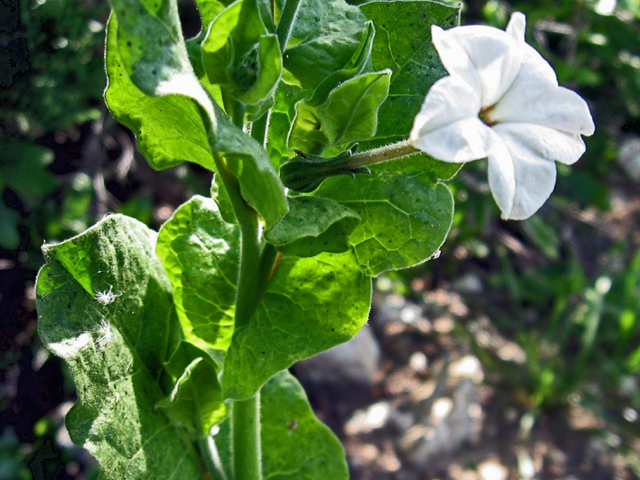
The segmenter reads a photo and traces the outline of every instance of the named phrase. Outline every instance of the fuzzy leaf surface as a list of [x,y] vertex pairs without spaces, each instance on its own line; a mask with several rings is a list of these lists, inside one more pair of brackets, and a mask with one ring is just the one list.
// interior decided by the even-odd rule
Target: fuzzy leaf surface
[[175,426],[163,413],[155,408],[173,382],[162,366],[181,341],[180,327],[172,300],[171,285],[154,253],[156,234],[138,221],[119,215],[111,215],[81,235],[56,245],[43,247],[47,262],[38,275],[36,290],[40,335],[46,347],[66,362],[77,388],[78,400],[67,415],[66,424],[72,440],[95,456],[101,465],[101,478],[119,480],[123,478],[140,479],[185,479],[201,478],[197,456],[184,430]]

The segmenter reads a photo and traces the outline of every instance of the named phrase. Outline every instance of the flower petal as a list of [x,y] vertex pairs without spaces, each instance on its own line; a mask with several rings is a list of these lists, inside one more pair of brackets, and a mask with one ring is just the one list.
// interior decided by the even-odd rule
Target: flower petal
[[510,153],[502,140],[496,133],[492,131],[491,148],[488,157],[488,176],[489,184],[493,197],[501,211],[504,219],[508,218],[513,206],[516,186],[513,161]]
[[[541,207],[551,194],[554,188],[556,180],[556,167],[554,162],[541,157],[522,143],[508,135],[499,135],[509,152],[513,161],[515,184],[515,193],[510,210],[502,209],[502,215],[503,219],[522,220],[529,218]],[[491,181],[491,169],[489,173]]]
[[447,76],[434,83],[428,92],[419,112],[414,120],[414,124],[410,136],[412,140],[423,134],[464,118],[477,117],[480,110],[480,91],[475,91],[462,79],[456,76]]
[[552,90],[544,92],[523,102],[509,104],[505,99],[491,114],[491,121],[508,122],[522,122],[547,126],[571,134],[579,134],[589,136],[595,132],[595,126],[587,104],[577,93],[562,87],[558,87]]
[[574,163],[582,156],[586,149],[584,142],[580,135],[568,133],[544,126],[534,124],[520,123],[501,123],[493,127],[494,131],[499,134],[501,138],[509,137],[511,143],[520,143],[522,148],[526,149],[532,154],[551,161],[558,161],[562,163],[570,165]]
[[425,132],[420,135],[410,139],[413,146],[439,160],[454,163],[462,163],[487,157],[490,141],[491,129],[475,117],[458,120],[434,130]]
[[451,30],[446,32],[438,26],[432,25],[432,40],[438,52],[442,64],[450,75],[457,75],[467,83],[474,90],[481,93],[481,86],[479,78],[474,65],[465,51],[456,39],[455,36],[450,34]]
[[491,121],[501,121],[505,120],[514,112],[518,112],[521,105],[527,102],[545,92],[552,91],[558,87],[557,77],[554,70],[544,58],[531,46],[524,44],[522,47],[522,62],[518,74],[508,89],[492,110],[491,115]]
[[492,27],[482,26],[463,26],[444,31],[437,28],[432,28],[432,38],[444,66],[450,74],[462,76],[471,86],[476,87],[473,71],[479,80],[482,93],[482,105],[485,107],[494,105],[504,94],[517,76],[522,62],[522,48],[525,44],[523,36],[521,40],[516,39],[515,35]]

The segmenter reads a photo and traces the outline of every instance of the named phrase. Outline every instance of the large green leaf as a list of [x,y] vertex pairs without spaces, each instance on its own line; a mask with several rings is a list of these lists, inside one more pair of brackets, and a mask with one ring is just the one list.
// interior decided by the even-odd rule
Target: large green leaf
[[[263,459],[263,480],[347,480],[349,475],[344,451],[339,441],[331,431],[315,417],[302,386],[288,371],[281,371],[272,377],[261,389],[261,435]],[[223,453],[229,452],[230,425],[228,420],[221,423],[220,432],[215,436],[228,478],[232,478],[229,457]]]
[[235,308],[236,280],[239,261],[239,230],[237,226],[224,222],[219,212],[218,206],[212,199],[196,196],[179,208],[160,230],[156,251],[173,287],[175,304],[187,340],[203,349],[209,348],[227,350],[233,333]]
[[67,416],[66,424],[73,441],[91,452],[100,461],[103,479],[195,479],[200,475],[197,457],[184,429],[174,426],[164,414],[155,407],[174,383],[162,366],[180,342],[180,327],[172,300],[171,287],[161,265],[154,254],[156,234],[136,220],[118,215],[111,215],[81,235],[59,244],[43,247],[47,262],[38,275],[36,290],[39,315],[39,333],[46,347],[67,362],[77,388],[78,400]]
[[251,397],[272,375],[300,360],[316,354],[351,338],[367,320],[371,295],[371,280],[360,271],[352,250],[341,254],[325,253],[311,258],[283,257],[273,275],[268,290],[248,325],[236,330],[226,357],[222,381],[225,397],[239,399]]
[[452,7],[440,2],[419,0],[421,1],[377,1],[364,4],[360,7],[369,20],[373,20],[376,30],[372,54],[373,69],[377,70],[390,69],[394,72],[391,79],[389,96],[380,108],[378,129],[376,135],[377,140],[362,146],[367,148],[392,142],[407,136],[412,126],[413,119],[418,112],[431,85],[438,79],[446,74],[431,40],[431,25],[435,24],[447,28],[459,25],[460,7]]
[[207,126],[196,103],[189,98],[180,95],[150,96],[142,92],[131,80],[119,57],[117,46],[118,42],[116,35],[117,23],[116,18],[113,14],[109,21],[107,32],[106,59],[106,67],[108,78],[108,84],[105,94],[106,103],[115,118],[129,128],[136,134],[141,151],[151,166],[157,169],[163,169],[175,166],[185,161],[191,161],[213,171],[215,168],[208,137]]
[[322,252],[332,252],[337,253],[346,251],[350,248],[349,237],[360,220],[359,216],[345,206],[326,198],[310,197],[293,197],[289,199],[290,210],[273,228],[266,233],[266,239],[285,254],[303,257],[314,256]]
[[372,175],[358,175],[353,179],[344,176],[328,178],[313,195],[334,199],[357,212],[363,218],[352,234],[350,239],[359,263],[368,275],[375,276],[384,271],[409,267],[426,260],[438,250],[444,241],[451,227],[453,218],[453,198],[448,187],[439,181],[437,173],[441,163],[416,155],[372,167]]

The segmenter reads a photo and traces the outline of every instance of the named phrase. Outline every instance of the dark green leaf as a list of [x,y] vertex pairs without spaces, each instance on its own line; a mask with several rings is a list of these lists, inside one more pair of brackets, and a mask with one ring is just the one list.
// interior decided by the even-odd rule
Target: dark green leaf
[[313,195],[334,199],[357,212],[363,218],[350,237],[358,261],[367,275],[374,276],[387,270],[406,268],[424,261],[437,252],[449,232],[453,218],[453,198],[447,186],[439,182],[437,177],[431,170],[433,163],[417,155],[371,167],[372,175],[359,175],[352,179],[345,177],[328,178]]
[[187,340],[203,349],[209,348],[227,350],[234,327],[236,277],[239,259],[239,231],[237,226],[224,222],[220,215],[217,204],[211,199],[197,196],[181,206],[163,226],[159,233],[156,251],[173,286],[174,300],[182,327]]
[[305,257],[311,257],[323,252],[331,252],[338,253],[346,251],[350,248],[349,237],[360,220],[359,216],[345,206],[327,199],[316,197],[291,197],[289,200],[290,210],[266,235],[266,240],[277,246],[284,254]]
[[0,144],[0,195],[4,188],[8,187],[20,196],[22,201],[33,208],[39,204],[44,196],[53,192],[57,187],[57,182],[54,175],[46,168],[53,162],[54,156],[52,151],[39,145],[25,142],[14,141]]
[[73,441],[89,450],[101,463],[103,479],[198,479],[200,474],[197,458],[184,430],[173,425],[155,406],[164,397],[171,380],[164,371],[163,364],[180,343],[180,328],[172,298],[171,287],[162,268],[154,253],[156,234],[138,221],[118,215],[111,215],[81,235],[59,244],[43,247],[48,262],[40,271],[36,286],[40,336],[47,348],[67,362],[78,391],[78,401],[67,415],[66,424]]
[[250,397],[274,374],[288,367],[295,362],[318,353],[351,338],[367,320],[371,295],[371,280],[362,273],[351,250],[342,254],[324,253],[311,258],[283,257],[272,278],[267,292],[247,326],[236,330],[227,354],[222,380],[225,397],[237,399]]
[[314,89],[328,76],[338,70],[345,68],[358,50],[367,29],[366,18],[358,8],[347,4],[344,0],[302,0],[284,55],[285,78],[289,83],[298,84],[304,89]]

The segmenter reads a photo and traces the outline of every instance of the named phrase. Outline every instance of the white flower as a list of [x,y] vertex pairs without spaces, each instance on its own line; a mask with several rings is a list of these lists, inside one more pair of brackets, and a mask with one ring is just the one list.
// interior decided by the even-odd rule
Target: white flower
[[539,209],[552,192],[556,179],[556,161],[571,165],[586,151],[581,135],[593,135],[595,127],[586,102],[574,92],[559,86],[554,70],[524,39],[526,18],[522,13],[516,12],[512,16],[506,31],[484,26],[462,26],[445,31],[436,26],[432,26],[432,38],[441,60],[450,75],[439,80],[430,89],[416,118],[409,140],[417,148],[442,161],[461,163],[488,157],[489,184],[504,219],[526,219]]

